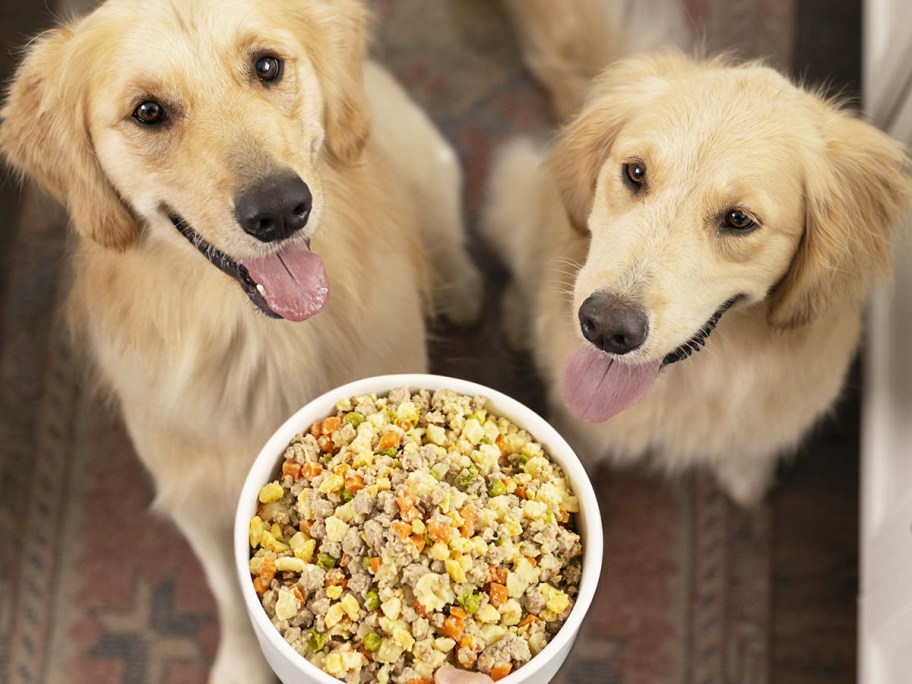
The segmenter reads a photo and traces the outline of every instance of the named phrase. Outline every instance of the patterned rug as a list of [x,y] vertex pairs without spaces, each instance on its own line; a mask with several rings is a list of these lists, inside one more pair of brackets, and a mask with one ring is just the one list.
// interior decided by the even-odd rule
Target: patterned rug
[[[11,260],[0,364],[0,681],[16,684],[187,684],[204,682],[218,636],[211,597],[194,556],[170,524],[148,513],[152,492],[115,409],[87,390],[81,360],[70,348],[59,314],[65,289],[67,241],[62,214],[42,197],[27,191],[18,217],[4,217],[4,230],[19,226]],[[768,683],[770,580],[770,515],[766,507],[747,514],[733,508],[706,478],[695,475],[670,482],[643,472],[601,470],[592,474],[603,506],[606,550],[600,589],[571,658],[556,681],[569,683],[642,684]],[[553,128],[544,96],[524,70],[504,17],[490,0],[374,0],[378,23],[373,50],[431,113],[458,150],[466,170],[466,212],[473,222],[492,150],[507,137],[522,132],[544,135]],[[505,275],[480,244],[473,246],[490,282],[483,324],[469,331],[437,329],[432,344],[435,371],[488,383],[542,409],[541,388],[527,360],[508,353],[498,336],[499,296]],[[709,50],[732,48],[745,57],[763,56],[779,67],[791,63],[793,0],[687,0],[688,9]]]

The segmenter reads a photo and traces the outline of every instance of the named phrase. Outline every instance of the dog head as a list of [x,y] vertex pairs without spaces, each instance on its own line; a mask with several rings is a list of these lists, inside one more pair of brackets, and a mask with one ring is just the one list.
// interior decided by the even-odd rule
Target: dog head
[[41,34],[28,48],[1,113],[0,146],[14,166],[37,181],[66,205],[76,232],[106,248],[123,251],[144,240],[164,241],[179,249],[196,248],[237,281],[261,311],[298,321],[321,310],[329,293],[321,261],[309,251],[309,240],[325,216],[323,174],[327,166],[355,164],[370,133],[370,118],[362,86],[366,12],[353,0],[278,0],[267,3],[233,0],[215,3],[177,0],[150,5],[132,0],[111,0],[68,27]]
[[890,234],[910,196],[910,181],[904,169],[908,162],[897,143],[823,98],[794,86],[773,70],[753,63],[735,67],[722,60],[695,62],[677,53],[661,53],[618,63],[597,82],[585,108],[558,138],[548,162],[559,186],[571,223],[590,236],[589,256],[577,275],[573,295],[584,343],[565,369],[565,395],[583,419],[604,420],[645,394],[662,366],[684,359],[700,348],[727,308],[752,304],[766,306],[768,325],[781,329],[800,328],[833,306],[858,303],[875,277],[890,271]]

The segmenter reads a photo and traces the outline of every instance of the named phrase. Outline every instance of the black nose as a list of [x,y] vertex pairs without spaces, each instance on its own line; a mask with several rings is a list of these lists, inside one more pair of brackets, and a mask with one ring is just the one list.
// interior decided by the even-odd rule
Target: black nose
[[268,242],[287,238],[305,226],[308,220],[312,206],[312,196],[308,186],[299,176],[293,173],[284,173],[267,177],[241,191],[235,199],[236,218],[244,231],[261,241]]
[[627,354],[643,345],[648,333],[648,320],[642,309],[615,296],[604,293],[595,293],[587,298],[580,307],[578,316],[583,334],[586,339],[601,350],[619,355]]

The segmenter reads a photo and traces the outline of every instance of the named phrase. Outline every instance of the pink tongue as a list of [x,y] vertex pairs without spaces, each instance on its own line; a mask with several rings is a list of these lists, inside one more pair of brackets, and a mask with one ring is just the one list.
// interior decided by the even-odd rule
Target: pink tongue
[[661,365],[661,361],[638,365],[623,364],[587,343],[582,346],[566,363],[563,370],[563,399],[570,412],[577,417],[588,422],[603,422],[624,410],[642,397],[653,385]]
[[260,259],[246,260],[242,262],[247,269],[251,278],[265,290],[265,299],[270,309],[284,318],[293,321],[302,321],[314,315],[323,309],[329,299],[329,284],[322,261],[319,256],[311,252],[304,242],[294,242],[285,246],[277,253]]

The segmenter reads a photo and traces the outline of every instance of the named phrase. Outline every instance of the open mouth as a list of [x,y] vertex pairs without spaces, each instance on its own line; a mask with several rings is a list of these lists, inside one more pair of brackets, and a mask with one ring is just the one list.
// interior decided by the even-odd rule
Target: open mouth
[[205,240],[181,216],[169,211],[168,216],[175,228],[214,266],[237,281],[250,300],[262,313],[274,318],[283,318],[294,321],[302,321],[314,315],[324,308],[329,298],[329,286],[321,258],[309,250],[309,240],[285,241],[278,251],[265,257],[245,260],[234,259]]
[[702,349],[721,318],[743,295],[737,295],[726,301],[709,319],[694,336],[661,359],[653,362],[638,364],[623,363],[615,356],[607,354],[588,342],[582,345],[578,350],[563,366],[562,391],[565,404],[573,415],[588,422],[604,422],[629,407],[641,398],[650,390],[662,368],[668,365],[685,359]]

